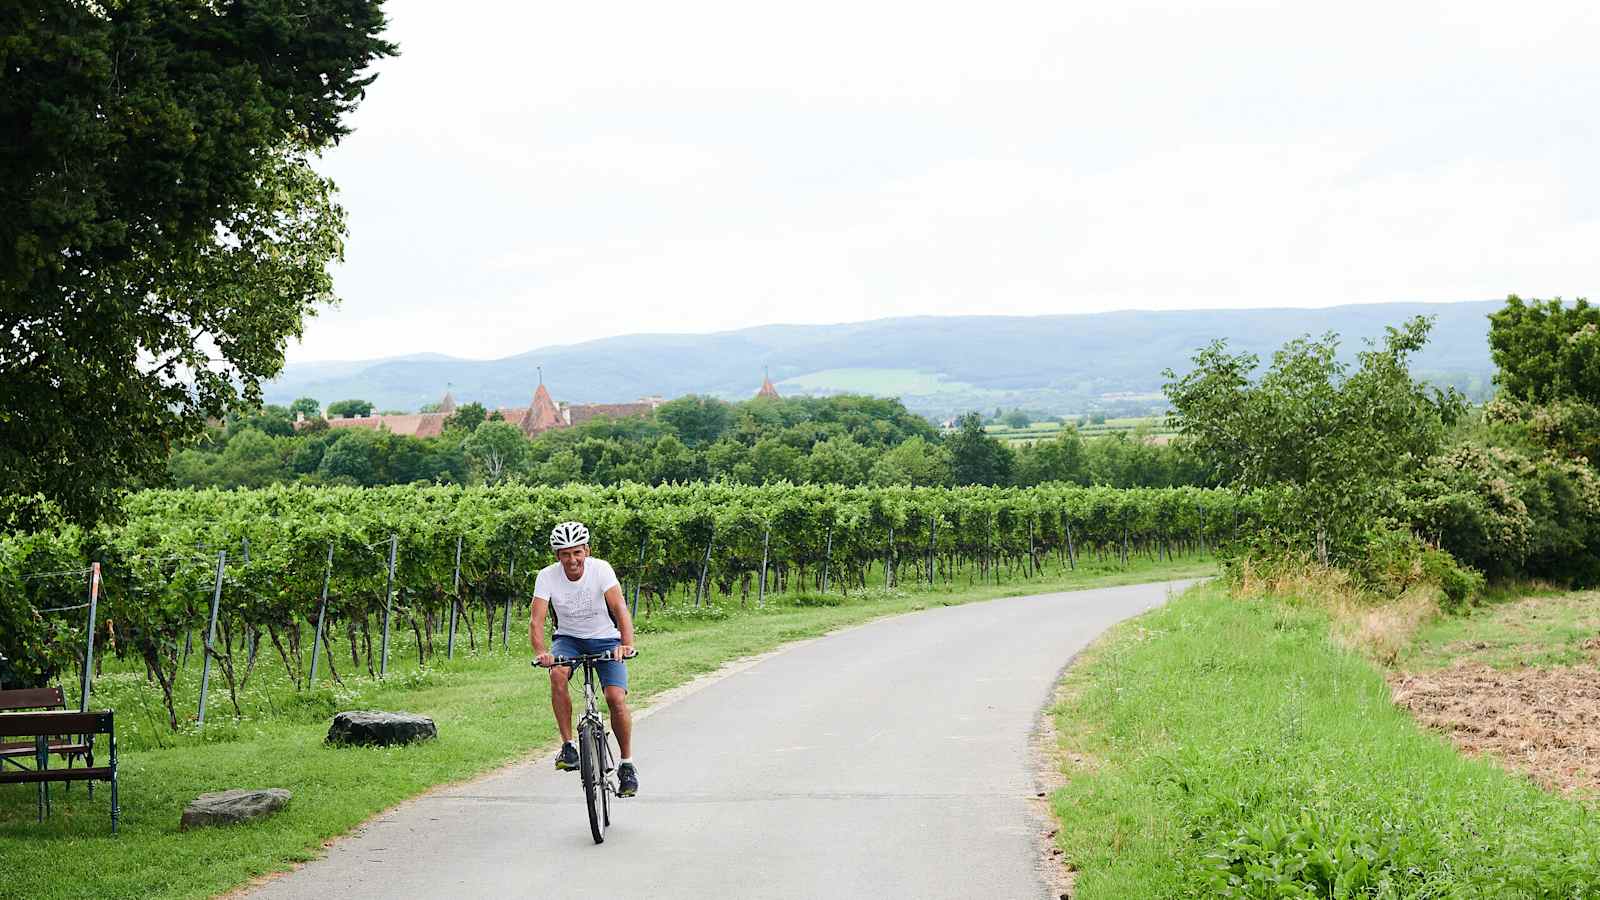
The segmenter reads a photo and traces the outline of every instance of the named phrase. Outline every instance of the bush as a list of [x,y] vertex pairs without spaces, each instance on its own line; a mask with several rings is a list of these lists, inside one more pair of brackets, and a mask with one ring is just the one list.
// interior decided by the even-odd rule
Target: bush
[[1435,584],[1443,594],[1441,608],[1448,612],[1460,611],[1483,589],[1484,576],[1472,568],[1462,565],[1447,551],[1428,545],[1408,529],[1387,525],[1369,532],[1366,541],[1366,552],[1354,567],[1362,586],[1393,600],[1418,584]]

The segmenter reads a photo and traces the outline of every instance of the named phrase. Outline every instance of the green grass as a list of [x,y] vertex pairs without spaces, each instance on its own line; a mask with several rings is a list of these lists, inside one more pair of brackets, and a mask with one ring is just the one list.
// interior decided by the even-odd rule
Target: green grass
[[1064,747],[1081,756],[1051,803],[1062,824],[1056,840],[1078,876],[1075,898],[1280,897],[1576,898],[1600,895],[1600,821],[1581,803],[1544,793],[1526,780],[1483,761],[1463,759],[1444,739],[1424,731],[1392,704],[1382,675],[1370,663],[1329,643],[1325,615],[1281,601],[1235,601],[1220,584],[1199,587],[1164,607],[1114,629],[1068,675],[1054,716]]
[[[1111,419],[1099,424],[1073,425],[1081,436],[1086,438],[1111,436],[1117,434],[1130,434],[1143,427],[1152,436],[1176,434],[1168,427],[1164,417],[1133,417]],[[1065,426],[1058,422],[1032,422],[1026,427],[1015,427],[1001,423],[992,423],[984,426],[987,433],[1010,444],[1030,443],[1057,437]],[[1068,416],[1068,424],[1075,423],[1075,417]]]
[[1458,662],[1475,662],[1501,669],[1566,666],[1592,661],[1594,653],[1583,648],[1584,642],[1600,636],[1600,592],[1567,593],[1545,590],[1520,593],[1472,610],[1468,615],[1442,618],[1425,626],[1399,664],[1404,669],[1419,670],[1443,668]]
[[[90,803],[79,784],[68,798],[57,787],[54,817],[36,824],[32,786],[0,787],[0,897],[40,899],[77,897],[205,897],[315,855],[322,841],[347,831],[375,813],[434,786],[467,778],[541,750],[553,749],[555,733],[545,680],[529,669],[525,619],[511,623],[512,650],[458,652],[456,659],[418,669],[409,633],[396,636],[386,683],[355,675],[342,644],[345,689],[325,687],[295,695],[274,656],[263,660],[240,704],[244,714],[238,721],[214,671],[207,727],[168,734],[160,720],[160,700],[137,673],[110,674],[97,682],[95,705],[117,709],[122,771],[123,832],[111,837],[104,787]],[[883,615],[1004,596],[1211,574],[1215,567],[1208,559],[1191,559],[1170,565],[1138,560],[1126,571],[1091,563],[1074,573],[996,585],[958,585],[931,591],[853,591],[850,596],[778,595],[761,611],[720,601],[714,612],[673,610],[641,617],[640,657],[630,664],[635,704],[733,659]],[[322,744],[332,712],[350,708],[380,708],[428,714],[439,724],[439,740],[401,749],[329,749]],[[286,809],[268,820],[240,827],[177,831],[180,810],[198,793],[235,787],[288,787],[295,796]],[[182,709],[193,713],[192,667]]]

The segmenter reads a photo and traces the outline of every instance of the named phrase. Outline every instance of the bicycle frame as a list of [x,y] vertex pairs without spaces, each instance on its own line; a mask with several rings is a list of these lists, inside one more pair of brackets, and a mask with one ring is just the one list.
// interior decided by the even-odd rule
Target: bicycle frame
[[577,724],[576,731],[586,722],[596,729],[599,736],[598,742],[602,765],[601,773],[605,788],[614,795],[616,791],[614,779],[610,777],[614,767],[610,765],[610,747],[609,736],[604,718],[600,715],[598,707],[598,693],[595,686],[598,676],[594,662],[586,658],[583,660],[585,709]]
[[610,654],[591,654],[572,658],[554,658],[551,665],[583,669],[584,710],[574,729],[579,744],[580,768],[584,777],[584,789],[592,836],[596,843],[603,843],[605,830],[610,824],[609,811],[611,798],[618,795],[616,772],[605,719],[600,715],[596,682],[598,678],[597,663],[614,659]]

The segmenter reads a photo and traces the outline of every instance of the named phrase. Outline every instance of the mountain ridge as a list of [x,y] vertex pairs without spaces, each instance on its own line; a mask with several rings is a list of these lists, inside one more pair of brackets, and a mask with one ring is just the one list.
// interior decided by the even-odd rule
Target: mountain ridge
[[1438,304],[1395,303],[1296,308],[1142,311],[1026,316],[916,316],[824,325],[771,324],[707,334],[644,333],[614,336],[570,345],[544,345],[500,359],[472,360],[427,353],[372,360],[291,364],[265,391],[267,402],[285,403],[304,395],[326,402],[358,396],[385,408],[411,409],[439,399],[449,384],[458,401],[502,405],[526,404],[540,376],[557,398],[570,402],[618,402],[649,395],[678,396],[690,392],[741,400],[753,395],[766,368],[782,392],[799,393],[801,384],[822,382],[866,393],[881,385],[937,388],[927,393],[901,394],[910,409],[938,418],[968,409],[1019,406],[1056,415],[1086,411],[1136,412],[1160,401],[1129,399],[1159,392],[1163,369],[1183,370],[1194,352],[1219,337],[1266,360],[1284,341],[1303,334],[1340,333],[1343,351],[1351,357],[1363,339],[1381,339],[1383,328],[1419,314],[1436,316],[1433,336],[1413,364],[1419,375],[1482,395],[1494,373],[1487,346],[1487,314],[1500,307],[1500,300]]

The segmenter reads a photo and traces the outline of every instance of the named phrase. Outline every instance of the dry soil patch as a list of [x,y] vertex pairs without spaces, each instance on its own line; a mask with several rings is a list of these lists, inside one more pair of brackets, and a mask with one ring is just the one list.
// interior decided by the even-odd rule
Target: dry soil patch
[[1395,702],[1411,711],[1420,722],[1447,733],[1464,753],[1487,755],[1527,774],[1543,786],[1569,793],[1600,791],[1600,670],[1591,665],[1502,671],[1477,663],[1458,663],[1448,668],[1419,673],[1396,673],[1388,677]]

